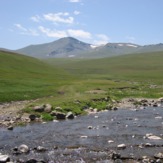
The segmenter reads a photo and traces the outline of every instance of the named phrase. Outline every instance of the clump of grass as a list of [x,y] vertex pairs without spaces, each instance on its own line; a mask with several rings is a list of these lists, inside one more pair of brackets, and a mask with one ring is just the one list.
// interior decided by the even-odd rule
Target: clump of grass
[[30,107],[27,107],[23,109],[23,112],[28,113],[32,113],[33,111],[34,110]]
[[41,114],[42,120],[47,121],[52,121],[54,119],[53,115],[52,117],[49,113],[43,113]]

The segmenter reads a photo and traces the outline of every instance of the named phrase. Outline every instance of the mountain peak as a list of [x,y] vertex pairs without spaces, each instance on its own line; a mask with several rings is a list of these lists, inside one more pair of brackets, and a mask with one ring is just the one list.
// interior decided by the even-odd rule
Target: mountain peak
[[[81,41],[73,37],[66,37],[62,38],[59,38],[61,39],[57,40],[59,42],[70,43],[74,44],[75,43],[79,44],[77,43],[81,44],[83,44],[87,45],[85,44],[89,45],[88,44]],[[54,42],[55,42],[55,41],[54,40]]]
[[90,44],[85,43],[76,39],[72,37],[65,37],[60,39],[59,39],[50,43],[43,44],[39,45],[29,46],[22,49],[17,50],[17,52],[31,56],[38,57],[38,58],[53,57],[68,57],[73,56],[75,57],[77,53],[81,53],[81,52],[90,50],[91,49]]
[[132,43],[120,43],[122,42],[116,43],[108,43],[104,45],[100,46],[88,44],[81,41],[75,38],[71,37],[64,37],[50,43],[47,43],[38,45],[34,45],[23,48],[16,51],[16,52],[31,56],[38,58],[54,57],[56,58],[79,57],[86,58],[84,57],[96,58],[114,56],[122,55],[127,54],[144,52],[163,51],[163,44],[159,43],[161,44],[143,46]]

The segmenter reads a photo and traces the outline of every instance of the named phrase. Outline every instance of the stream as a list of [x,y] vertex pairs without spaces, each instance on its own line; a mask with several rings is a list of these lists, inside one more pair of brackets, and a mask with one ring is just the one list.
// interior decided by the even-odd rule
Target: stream
[[[38,123],[35,123],[24,126],[15,127],[14,130],[10,131],[5,128],[0,128],[0,153],[9,156],[12,162],[27,162],[27,160],[34,159],[38,162],[61,163],[74,163],[83,163],[87,162],[108,163],[116,162],[111,155],[114,152],[118,153],[120,157],[119,161],[124,162],[135,162],[139,160],[144,156],[154,159],[154,155],[160,152],[163,153],[163,107],[147,107],[149,108],[136,110],[120,109],[116,111],[112,111],[102,112],[85,116],[80,116],[72,120],[68,120],[56,122],[50,122],[42,124]],[[27,145],[31,150],[26,154],[14,153],[14,148],[19,146],[23,144]],[[39,151],[35,149],[39,146],[45,147],[46,151]],[[153,135],[158,137],[161,139],[151,139],[146,135]],[[125,148],[118,148],[119,144],[124,144]]]

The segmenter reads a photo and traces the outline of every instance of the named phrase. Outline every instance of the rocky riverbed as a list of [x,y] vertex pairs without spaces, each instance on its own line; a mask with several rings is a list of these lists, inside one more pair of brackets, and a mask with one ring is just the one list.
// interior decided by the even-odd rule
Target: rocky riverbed
[[131,163],[142,162],[146,163],[151,162],[163,162],[163,106],[161,101],[152,101],[151,105],[146,105],[150,101],[143,100],[141,106],[133,106],[128,104],[134,99],[126,100],[121,102],[118,110],[107,111],[96,113],[93,112],[86,116],[80,116],[72,120],[56,121],[45,123],[31,123],[23,127],[15,127],[11,131],[6,128],[2,127],[0,129],[0,162],[23,162],[27,163],[44,162],[51,163],[55,162],[60,163],[89,163],[94,162],[98,163],[127,162]]

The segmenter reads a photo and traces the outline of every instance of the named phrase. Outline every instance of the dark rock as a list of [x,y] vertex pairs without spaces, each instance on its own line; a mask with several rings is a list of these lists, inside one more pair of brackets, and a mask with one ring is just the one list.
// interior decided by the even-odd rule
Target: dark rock
[[53,149],[57,150],[58,148],[58,146],[54,146]]
[[118,107],[113,107],[112,110],[116,111],[117,109],[118,111]]
[[56,116],[57,119],[60,120],[66,119],[66,114],[60,112],[54,111],[53,110],[50,114],[53,116]]
[[16,147],[11,150],[15,151],[18,151],[18,147]]
[[153,147],[153,145],[149,143],[147,143],[143,146],[148,147]]
[[57,119],[60,120],[66,119],[66,115],[63,113],[58,112],[56,116]]
[[30,159],[25,162],[27,163],[37,163],[37,160],[35,159]]
[[159,104],[155,103],[154,102],[153,107],[158,107],[158,105]]
[[148,100],[147,99],[143,99],[139,102],[144,103],[148,103]]
[[143,103],[142,106],[147,107],[149,105],[147,103]]
[[74,115],[72,112],[68,112],[66,116],[67,119],[74,119],[75,116]]
[[93,129],[93,126],[89,126],[86,128],[90,129]]
[[56,116],[58,112],[57,111],[53,111],[49,114],[52,116]]
[[21,153],[18,149],[18,147],[16,147],[12,149],[14,155],[18,155],[22,153],[22,151]]
[[33,121],[36,119],[36,115],[32,114],[30,116],[29,114],[29,118],[32,122]]
[[116,160],[116,159],[120,159],[121,157],[122,156],[118,153],[114,152],[111,156],[111,159]]
[[13,130],[13,126],[10,126],[6,129],[10,130]]
[[44,105],[40,105],[42,106],[36,106],[32,109],[36,112],[43,112],[44,110]]

